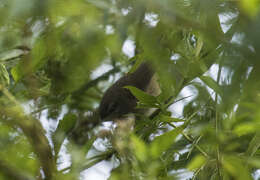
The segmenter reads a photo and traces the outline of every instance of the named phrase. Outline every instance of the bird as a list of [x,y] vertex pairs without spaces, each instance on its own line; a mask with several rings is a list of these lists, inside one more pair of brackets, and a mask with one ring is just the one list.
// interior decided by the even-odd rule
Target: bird
[[158,95],[160,91],[158,83],[156,81],[154,68],[152,66],[149,62],[142,62],[134,72],[128,73],[115,82],[111,87],[107,89],[102,98],[99,108],[99,114],[102,121],[110,121],[121,117],[127,114],[136,112],[137,101],[136,97],[124,86],[133,86],[152,95]]

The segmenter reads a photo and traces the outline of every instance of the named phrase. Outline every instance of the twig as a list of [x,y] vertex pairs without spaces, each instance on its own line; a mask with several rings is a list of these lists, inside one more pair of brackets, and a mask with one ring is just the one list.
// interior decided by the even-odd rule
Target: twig
[[[174,96],[169,97],[165,102],[164,105],[165,103],[165,107],[163,108],[167,108],[173,104],[174,104],[185,99],[190,97],[194,95],[189,95],[191,96],[187,96],[179,99],[175,101],[174,100]],[[152,113],[149,118],[152,119],[158,115],[162,110],[160,109],[158,109]]]
[[[102,154],[96,156],[86,160],[88,161],[92,161],[87,163],[83,164],[80,168],[80,172],[81,171],[85,170],[100,162],[106,159],[112,155],[115,151],[113,149],[112,151],[106,152]],[[71,169],[72,167],[70,166],[68,167],[67,167],[63,169],[62,169],[58,172],[64,172]]]
[[[194,144],[195,147],[206,157],[208,158],[209,156],[201,147],[196,144],[195,145],[193,141],[194,141],[194,140],[186,134],[183,132],[180,133],[191,143]],[[177,128],[174,124],[168,123],[166,123],[172,127]]]
[[90,88],[98,84],[100,81],[108,79],[108,77],[112,74],[116,73],[120,71],[120,68],[118,67],[114,67],[114,68],[107,72],[95,79],[91,81],[86,84],[81,88],[73,93],[74,96],[78,96],[76,95],[83,93]]

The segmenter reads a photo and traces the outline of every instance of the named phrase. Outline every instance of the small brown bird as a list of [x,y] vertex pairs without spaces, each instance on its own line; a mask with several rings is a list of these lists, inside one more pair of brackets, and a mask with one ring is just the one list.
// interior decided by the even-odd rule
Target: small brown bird
[[[157,88],[151,87],[153,83],[154,70],[153,69],[147,62],[140,64],[138,68],[132,73],[126,74],[126,75],[122,77],[106,91],[101,101],[101,103],[99,109],[99,113],[102,120],[103,121],[109,121],[121,117],[126,114],[135,112],[135,108],[137,104],[137,100],[128,89],[124,88],[126,86],[133,86],[146,92],[152,95],[155,95],[154,92]],[[158,83],[157,86],[158,88]]]

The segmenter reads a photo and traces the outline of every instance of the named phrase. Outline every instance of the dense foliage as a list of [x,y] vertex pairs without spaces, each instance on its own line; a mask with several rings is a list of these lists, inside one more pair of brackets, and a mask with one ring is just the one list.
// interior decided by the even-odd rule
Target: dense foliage
[[[248,180],[257,178],[260,165],[260,133],[260,90],[260,38],[259,34],[260,24],[259,1],[255,0],[133,0],[20,0],[0,0],[0,7],[0,179],[30,180],[37,179],[88,179],[81,172],[102,161],[113,162],[110,180],[145,179],[195,179],[202,180],[229,179]],[[149,117],[136,114],[137,119],[133,129],[130,124],[112,125],[102,124],[98,118],[97,109],[104,91],[123,74],[136,68],[143,60],[149,61],[155,68],[162,93],[156,98],[130,86],[129,88],[139,101],[139,107],[152,107],[157,110]],[[61,158],[65,151],[70,158]],[[60,167],[66,160],[68,167]],[[184,110],[176,112],[182,105]],[[97,147],[100,142],[103,148]]]

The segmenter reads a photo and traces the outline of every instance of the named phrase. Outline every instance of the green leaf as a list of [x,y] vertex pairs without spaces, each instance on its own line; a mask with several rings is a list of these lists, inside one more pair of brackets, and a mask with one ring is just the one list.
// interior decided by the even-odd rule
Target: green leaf
[[181,133],[183,129],[182,127],[183,126],[179,127],[163,134],[159,136],[156,137],[152,142],[150,146],[150,151],[153,158],[159,158],[162,154],[164,152],[173,144],[177,136]]
[[2,85],[7,86],[10,84],[10,80],[9,75],[6,68],[4,64],[0,63],[0,84],[4,84]]
[[247,155],[249,156],[253,156],[259,148],[260,146],[260,134],[258,131],[256,134],[252,139],[249,144],[249,146],[246,152]]
[[20,56],[24,54],[25,53],[21,50],[13,49],[15,50],[6,51],[0,54],[0,61],[5,61],[7,60],[17,58],[18,60]]
[[230,156],[225,155],[227,156],[223,156],[222,163],[225,170],[232,176],[237,180],[252,180],[252,178],[247,168],[247,166],[245,166],[245,162],[243,162],[240,158],[233,156],[228,155]]
[[18,66],[16,66],[11,69],[11,74],[13,78],[16,82],[20,80],[22,77],[21,73],[19,73],[19,71]]
[[221,96],[223,96],[223,93],[220,87],[215,80],[214,81],[211,77],[207,76],[201,76],[200,79],[208,86]]
[[147,149],[146,145],[141,139],[134,135],[132,135],[131,138],[132,147],[135,155],[136,156],[138,160],[143,162],[147,160]]
[[30,53],[31,54],[26,55],[20,60],[18,64],[11,69],[11,73],[13,77],[16,82],[20,80],[25,76],[30,73],[34,73],[37,70],[44,65],[47,60],[47,46],[44,38],[39,38],[35,43]]
[[239,136],[245,135],[248,134],[253,133],[259,130],[260,127],[254,123],[243,123],[238,125],[234,128],[233,132]]
[[157,98],[153,96],[148,94],[141,90],[135,87],[131,86],[126,86],[124,87],[130,90],[130,91],[139,101],[141,103],[152,106],[158,106],[156,107],[160,106],[158,104]]
[[139,104],[138,103],[136,107],[137,109],[141,109],[154,108],[159,108],[159,106],[155,104],[155,105],[148,104],[140,103]]
[[54,146],[55,156],[58,153],[63,142],[66,137],[67,133],[69,133],[71,129],[75,126],[76,122],[76,115],[72,114],[73,113],[69,113],[65,115],[62,120],[60,120],[57,128],[53,135]]
[[206,162],[206,158],[202,155],[196,155],[198,156],[194,157],[188,165],[187,168],[188,170],[193,171],[198,169],[202,167]]
[[259,169],[260,167],[260,159],[255,157],[253,158],[251,157],[247,159],[247,163],[253,167],[254,168],[255,168]]
[[195,57],[199,57],[200,54],[203,46],[203,41],[201,37],[198,37],[198,40],[196,48],[194,49],[195,53]]
[[88,140],[84,148],[84,153],[87,154],[93,145],[93,144],[97,138],[98,137],[94,136]]
[[162,114],[161,114],[157,117],[161,120],[160,121],[169,123],[174,122],[184,122],[185,120],[177,118],[175,118]]
[[258,14],[259,10],[259,6],[260,4],[258,0],[240,0],[239,2],[242,9],[246,14],[252,17],[254,17]]

